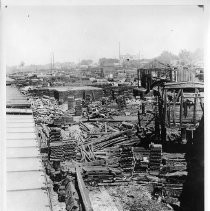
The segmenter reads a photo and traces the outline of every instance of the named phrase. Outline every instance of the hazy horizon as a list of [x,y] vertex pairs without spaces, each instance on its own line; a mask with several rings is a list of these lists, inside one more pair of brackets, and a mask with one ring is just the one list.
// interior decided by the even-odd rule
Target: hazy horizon
[[90,59],[96,61],[100,58],[104,57],[111,58],[118,58],[119,54],[119,41],[121,48],[121,54],[132,54],[137,55],[140,51],[141,58],[151,59],[159,55],[162,51],[166,50],[177,55],[182,48],[190,51],[194,51],[198,48],[204,48],[204,16],[203,9],[196,6],[65,6],[47,6],[43,7],[37,6],[26,7],[20,6],[10,6],[4,13],[4,26],[7,55],[6,56],[6,64],[9,66],[18,65],[23,61],[25,65],[36,64],[42,65],[50,63],[51,52],[54,52],[55,62],[73,62],[77,63],[81,60],[86,59]]

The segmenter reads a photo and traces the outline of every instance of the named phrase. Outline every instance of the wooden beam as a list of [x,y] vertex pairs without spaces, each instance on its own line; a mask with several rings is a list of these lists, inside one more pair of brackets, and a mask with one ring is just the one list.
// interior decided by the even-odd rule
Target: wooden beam
[[180,126],[182,126],[183,114],[183,89],[181,89],[181,95],[180,108]]
[[198,95],[197,97],[198,93],[198,89],[195,89],[195,93],[194,104],[193,117],[193,123],[196,124],[196,115],[197,111],[196,113],[197,109],[197,99]]
[[175,125],[175,108],[174,110],[176,102],[175,100],[176,98],[176,94],[174,89],[173,93],[173,97],[174,101],[173,104],[173,108],[172,113],[173,111],[172,115],[174,115],[172,117],[173,125]]
[[175,124],[175,109],[176,103],[181,92],[181,90],[180,88],[176,96],[175,95],[175,89],[174,91],[174,95],[173,108],[173,116],[174,126]]
[[170,120],[171,122],[170,118],[170,114],[171,112],[170,107],[170,103],[169,101],[168,108],[168,125],[170,129],[171,124],[170,126]]
[[164,89],[164,112],[165,124],[167,127],[167,121],[168,123],[167,118],[167,91],[168,90]]
[[93,211],[93,210],[90,200],[88,191],[83,180],[80,170],[80,169],[76,164],[76,174],[78,186],[82,200],[82,205],[83,203],[84,209],[86,211]]

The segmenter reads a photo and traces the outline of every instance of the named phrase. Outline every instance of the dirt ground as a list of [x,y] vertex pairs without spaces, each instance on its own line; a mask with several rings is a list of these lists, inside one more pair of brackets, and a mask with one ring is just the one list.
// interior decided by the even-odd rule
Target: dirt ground
[[152,199],[151,192],[151,187],[137,184],[131,184],[127,186],[116,186],[102,187],[104,186],[96,187],[89,187],[88,186],[91,203],[94,211],[172,211],[173,209],[162,203],[158,200]]
[[121,208],[120,210],[118,206],[117,207],[114,201],[113,202],[113,197],[110,196],[107,190],[103,187],[99,187],[92,189],[89,193],[89,194],[92,206],[94,211],[118,211],[123,209]]
[[151,192],[150,188],[147,186],[145,186],[137,184],[131,184],[127,186],[118,186],[108,187],[106,188],[115,203],[119,208],[118,210],[123,211],[171,211],[174,210],[170,208],[164,204],[157,200],[152,199]]

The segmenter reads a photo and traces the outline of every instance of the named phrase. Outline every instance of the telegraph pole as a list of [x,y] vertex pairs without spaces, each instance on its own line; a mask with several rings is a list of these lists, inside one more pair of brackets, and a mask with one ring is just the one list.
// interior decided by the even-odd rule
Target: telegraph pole
[[120,41],[119,43],[119,61],[120,59]]

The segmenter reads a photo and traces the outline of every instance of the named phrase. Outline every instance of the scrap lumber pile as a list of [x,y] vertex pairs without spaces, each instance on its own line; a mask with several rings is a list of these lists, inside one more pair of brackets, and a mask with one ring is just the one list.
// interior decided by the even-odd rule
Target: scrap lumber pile
[[119,144],[129,139],[128,138],[127,136],[123,136],[125,135],[129,132],[127,131],[118,131],[120,132],[115,132],[109,135],[102,136],[101,138],[94,140],[93,141],[93,146],[94,150],[101,150],[107,147],[110,147],[116,144]]
[[62,145],[63,146],[62,142],[52,142],[54,143],[50,143],[49,159],[51,161],[62,161],[63,159],[63,149]]
[[154,173],[158,175],[160,171],[160,168],[162,156],[162,145],[158,144],[151,144],[150,149],[149,163],[149,167],[150,173],[151,173],[155,174]]
[[185,154],[183,153],[163,153],[163,167],[161,168],[160,177],[162,178],[162,182],[158,183],[159,184],[154,184],[154,191],[157,195],[161,195],[164,202],[173,204],[177,204],[182,193],[183,188],[183,184],[185,183],[187,175],[187,170],[186,172],[187,164],[185,158]]
[[[32,108],[34,119],[36,124],[42,124],[40,123],[47,124],[53,124],[55,118],[59,118],[58,119],[64,116],[64,112],[58,105],[56,100],[52,97],[31,97],[30,95],[29,99]],[[60,120],[56,121],[59,123]]]
[[150,151],[142,147],[133,147],[134,158],[135,162],[134,172],[136,173],[140,173],[145,172],[148,170],[149,162],[149,157]]
[[54,142],[58,142],[62,141],[61,132],[60,128],[51,128],[49,135],[49,141],[50,143]]
[[88,137],[87,133],[85,132],[81,129],[80,125],[71,125],[73,126],[69,127],[69,137],[71,137],[71,138],[76,140],[77,144],[80,145],[84,143],[86,138]]
[[181,140],[181,130],[180,130],[177,128],[167,128],[166,133],[166,139],[167,141],[176,142],[180,142]]
[[154,194],[162,196],[162,200],[167,203],[174,204],[178,203],[183,190],[183,186],[185,182],[187,174],[187,172],[185,171],[180,171],[182,172],[177,171],[177,172],[165,174],[162,178],[162,183],[160,180],[158,183],[154,183],[153,186],[154,190]]

